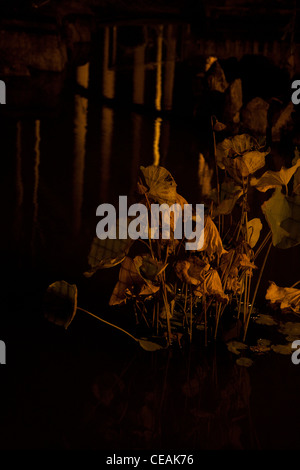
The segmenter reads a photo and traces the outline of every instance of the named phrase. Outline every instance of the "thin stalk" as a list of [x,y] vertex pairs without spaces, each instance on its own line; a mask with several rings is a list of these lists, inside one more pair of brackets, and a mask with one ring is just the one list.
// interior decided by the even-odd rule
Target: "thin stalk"
[[260,283],[261,279],[266,263],[268,256],[272,246],[272,240],[270,243],[263,262],[259,275],[259,277],[256,286],[253,296],[249,313],[248,312],[248,316],[245,328],[244,333],[243,341],[245,341],[246,336],[249,323],[253,308],[257,293]]
[[291,286],[291,288],[293,288],[300,283],[300,280],[298,281]]
[[268,241],[270,238],[272,234],[271,230],[270,230],[263,240],[260,245],[256,251],[255,255],[254,256],[254,261],[256,258],[265,246]]
[[90,315],[91,316],[106,324],[119,330],[126,334],[136,341],[140,341],[128,332],[120,327],[107,321],[92,313],[87,310],[83,309],[84,308],[77,307],[77,310],[79,310]]

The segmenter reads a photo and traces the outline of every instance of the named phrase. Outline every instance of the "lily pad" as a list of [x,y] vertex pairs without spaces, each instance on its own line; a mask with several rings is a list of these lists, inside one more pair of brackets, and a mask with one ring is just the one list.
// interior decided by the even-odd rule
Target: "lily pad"
[[267,314],[260,314],[256,320],[254,321],[258,324],[269,326],[273,326],[278,324],[277,323],[273,318],[273,317]]
[[284,355],[290,355],[292,352],[291,344],[279,344],[275,345],[272,345],[271,348],[274,352]]
[[147,351],[152,352],[162,349],[164,349],[163,346],[162,346],[157,343],[155,343],[145,339],[137,339],[137,340],[142,348]]
[[245,367],[249,367],[253,365],[254,361],[249,358],[245,357],[241,357],[237,359],[236,362],[237,365]]
[[248,346],[244,343],[237,341],[233,340],[228,342],[227,345],[228,350],[234,354],[238,355],[240,354],[240,350],[244,350],[248,348]]

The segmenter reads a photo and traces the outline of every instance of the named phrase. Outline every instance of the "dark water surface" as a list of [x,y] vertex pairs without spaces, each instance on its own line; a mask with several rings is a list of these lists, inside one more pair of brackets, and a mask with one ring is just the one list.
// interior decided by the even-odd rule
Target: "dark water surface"
[[[139,165],[159,164],[170,170],[178,185],[178,191],[190,202],[201,202],[202,184],[213,185],[210,176],[214,165],[209,156],[211,141],[206,122],[194,117],[195,95],[195,77],[191,68],[181,60],[181,47],[188,25],[164,25],[154,24],[138,30],[145,42],[127,28],[103,27],[88,56],[64,75],[36,73],[31,79],[9,78],[7,86],[8,106],[1,116],[1,144],[3,167],[2,252],[4,280],[2,284],[1,337],[7,345],[7,365],[0,370],[2,422],[0,448],[20,449],[152,449],[156,448],[223,449],[299,449],[299,418],[300,366],[293,365],[289,356],[274,354],[258,357],[251,368],[239,367],[224,345],[210,345],[207,351],[197,345],[187,349],[147,353],[125,336],[79,313],[67,331],[44,321],[41,306],[43,292],[50,283],[62,279],[79,284],[79,305],[102,315],[108,315],[113,323],[129,325],[133,318],[114,310],[107,312],[107,304],[119,270],[105,271],[88,280],[81,275],[87,267],[87,256],[96,225],[96,207],[103,202],[117,203],[119,194],[133,197]],[[293,249],[288,258],[289,269],[283,274],[282,266],[288,255],[278,251],[271,256],[265,277],[290,285],[295,282],[294,273],[299,271],[299,251]],[[266,337],[270,331],[259,330],[256,334]],[[204,153],[206,164],[198,156]]]

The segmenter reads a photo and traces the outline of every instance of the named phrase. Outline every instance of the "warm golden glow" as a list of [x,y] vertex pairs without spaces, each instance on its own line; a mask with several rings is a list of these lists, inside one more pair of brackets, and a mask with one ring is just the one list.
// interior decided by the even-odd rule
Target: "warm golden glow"
[[[115,64],[116,56],[116,50],[117,30],[116,26],[113,27],[112,34],[112,42],[110,39],[110,27],[104,27],[104,45],[103,68],[103,94],[105,98],[112,99],[114,98],[115,90],[115,71],[111,66]],[[111,52],[112,59],[110,62],[110,52]]]
[[201,192],[202,196],[204,196],[208,195],[211,191],[211,182],[213,175],[213,169],[210,169],[210,168],[204,157],[202,153],[199,154],[198,167],[198,178],[199,184],[201,188]]
[[162,57],[163,35],[163,27],[161,24],[158,28],[157,39],[157,55],[156,59],[157,63],[156,68],[156,89],[155,106],[156,110],[160,111],[161,109],[162,91]]
[[174,31],[174,25],[167,25],[166,50],[165,72],[164,87],[164,110],[171,110],[173,103],[173,93],[175,72],[176,54],[176,39]]
[[133,100],[134,104],[140,105],[144,104],[144,99],[145,77],[145,44],[135,47],[134,52],[134,59],[133,82]]
[[160,141],[161,127],[162,119],[159,117],[155,119],[154,128],[154,133],[153,150],[154,158],[153,165],[159,165],[160,161],[160,151],[159,147]]
[[77,67],[76,74],[77,83],[83,87],[87,89],[88,88],[89,78],[89,70],[90,64],[88,63],[84,64],[86,65],[79,66]]
[[[88,103],[88,99],[79,95],[75,95],[74,129],[74,154],[73,177],[73,228],[76,235],[80,229],[81,225],[83,195],[85,162],[86,144],[87,121]],[[84,68],[85,83],[88,83],[88,68]]]
[[100,194],[101,200],[106,201],[108,198],[108,186],[110,174],[110,164],[112,145],[113,132],[114,120],[114,113],[112,109],[104,106],[102,112],[102,140],[101,149],[100,153],[102,158],[101,164],[100,187]]

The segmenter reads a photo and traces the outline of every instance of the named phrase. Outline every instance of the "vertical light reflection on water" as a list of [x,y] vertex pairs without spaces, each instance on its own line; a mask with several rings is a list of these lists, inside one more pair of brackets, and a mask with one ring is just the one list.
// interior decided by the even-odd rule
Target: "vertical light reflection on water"
[[155,119],[154,126],[154,131],[153,150],[153,165],[158,166],[160,162],[160,140],[161,130],[162,118],[159,117]]
[[164,99],[163,101],[165,110],[171,110],[173,102],[173,93],[175,72],[176,52],[176,39],[174,25],[170,24],[167,26],[166,39],[166,56],[165,67],[164,90]]
[[159,25],[158,27],[157,36],[157,53],[156,60],[157,64],[156,69],[156,86],[155,107],[158,112],[159,111],[161,110],[162,90],[162,61],[163,39],[163,25]]
[[211,184],[211,183],[213,175],[213,169],[210,168],[204,157],[202,153],[199,154],[198,167],[198,180],[201,192],[201,196],[208,196],[212,189]]
[[35,133],[34,156],[34,177],[33,200],[33,215],[32,238],[31,242],[32,244],[32,251],[34,254],[35,246],[35,240],[37,227],[38,215],[38,199],[39,177],[40,153],[40,143],[41,139],[40,134],[40,120],[36,120],[34,124],[35,128]]
[[[107,106],[103,106],[102,111],[101,133],[102,137],[101,150],[101,159],[102,157],[101,166],[100,197],[104,202],[108,197],[108,187],[110,172],[110,164],[113,132],[114,120],[114,114],[113,110]],[[116,58],[117,28],[115,25],[112,29],[112,36],[110,33],[110,27],[104,27],[104,43],[103,66],[103,89],[102,91],[105,98],[112,99],[115,97],[115,71],[113,67],[110,67],[110,57],[113,65],[115,64]]]
[[16,203],[15,224],[15,228],[14,232],[16,235],[19,234],[20,228],[20,222],[22,213],[21,210],[23,202],[24,192],[24,186],[22,176],[22,170],[21,147],[21,121],[18,121],[16,125],[16,183]]
[[[159,25],[157,32],[157,45],[156,68],[156,85],[155,104],[155,108],[157,111],[161,111],[162,91],[162,62],[163,40],[163,25]],[[154,123],[154,129],[153,152],[153,165],[157,166],[160,162],[160,151],[159,147],[160,139],[161,128],[162,118],[157,116]]]
[[134,59],[133,82],[133,103],[139,105],[144,105],[145,77],[145,52],[146,44],[142,44],[134,48]]
[[[73,231],[76,236],[81,228],[82,212],[84,177],[85,163],[86,143],[87,121],[88,99],[79,95],[75,95],[74,127],[74,152],[73,175]],[[76,79],[78,83],[85,88],[88,88],[89,76],[89,63],[85,64],[85,65],[77,67]]]
[[117,27],[113,25],[112,29],[108,26],[104,28],[104,40],[103,63],[103,96],[108,99],[113,99],[115,95],[115,72],[114,67],[116,59],[117,32]]
[[142,121],[143,119],[141,115],[134,113],[132,117],[133,139],[133,150],[132,154],[131,173],[131,188],[130,192],[132,196],[136,188],[137,176],[138,178],[139,165],[141,154],[141,141]]

